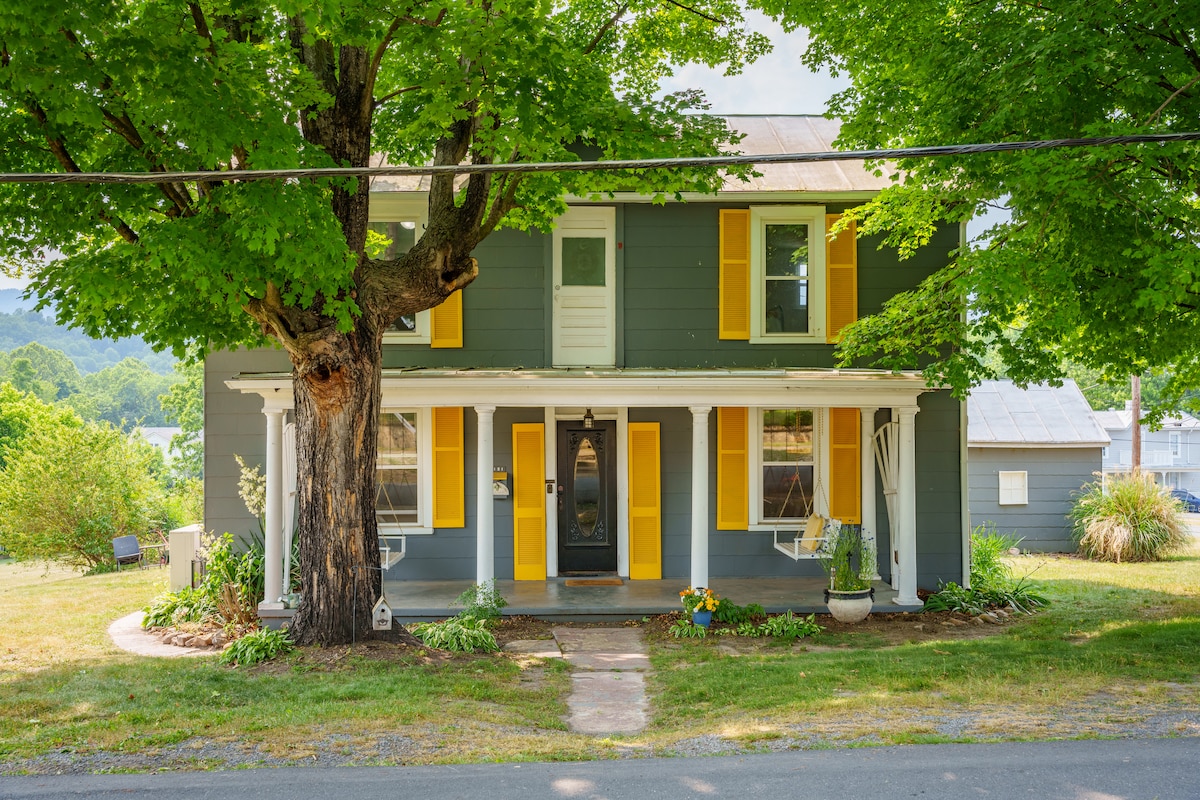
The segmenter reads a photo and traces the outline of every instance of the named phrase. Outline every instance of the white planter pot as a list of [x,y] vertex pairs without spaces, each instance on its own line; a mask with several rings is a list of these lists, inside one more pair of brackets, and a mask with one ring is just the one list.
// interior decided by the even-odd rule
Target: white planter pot
[[861,621],[870,614],[873,604],[874,588],[849,592],[825,589],[825,600],[830,613],[836,620],[846,623],[853,623]]

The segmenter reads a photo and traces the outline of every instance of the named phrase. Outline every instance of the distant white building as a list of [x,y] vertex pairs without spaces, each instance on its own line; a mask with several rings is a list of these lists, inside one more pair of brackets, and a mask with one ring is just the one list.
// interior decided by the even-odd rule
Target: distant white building
[[[1153,474],[1157,482],[1167,487],[1184,489],[1200,494],[1200,420],[1185,413],[1163,420],[1160,430],[1152,430],[1146,425],[1141,425],[1141,467],[1143,472]],[[1127,402],[1125,409],[1096,412],[1096,417],[1110,437],[1112,443],[1105,450],[1103,456],[1103,470],[1106,475],[1129,472],[1132,467],[1132,427],[1133,417],[1131,404]]]
[[1075,383],[1068,380],[1060,387],[1041,385],[1021,389],[1009,381],[986,381],[971,391],[968,401],[968,456],[970,520],[973,528],[990,522],[1000,533],[1019,537],[1023,549],[1048,552],[1075,550],[1069,517],[1075,494],[1101,471],[1103,450],[1110,446],[1110,439]]
[[145,441],[160,450],[165,462],[169,462],[178,454],[171,447],[171,442],[173,437],[182,433],[182,429],[178,427],[139,427],[134,430],[134,434],[139,436]]

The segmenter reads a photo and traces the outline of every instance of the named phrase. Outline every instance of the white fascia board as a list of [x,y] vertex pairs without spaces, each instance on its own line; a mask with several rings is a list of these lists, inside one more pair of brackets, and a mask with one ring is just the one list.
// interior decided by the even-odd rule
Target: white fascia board
[[[383,404],[413,407],[492,405],[506,407],[539,407],[563,405],[630,407],[668,407],[705,406],[916,408],[919,395],[932,390],[918,373],[815,372],[771,370],[755,373],[747,371],[670,374],[656,371],[640,375],[503,371],[499,372],[476,371],[390,374],[386,369],[382,379]],[[226,382],[228,388],[245,393],[257,393],[274,403],[288,403],[291,398],[291,378],[287,375],[245,375]]]
[[1038,443],[1028,442],[969,442],[968,447],[972,449],[976,448],[983,449],[1023,449],[1038,450],[1061,449],[1089,449],[1105,447],[1110,445],[1110,441],[1096,441],[1092,442],[1042,442]]
[[[857,203],[869,200],[878,195],[880,190],[826,191],[719,191],[715,193],[683,192],[678,201],[672,196],[667,199],[668,203],[680,202],[693,203],[802,203]],[[649,204],[655,202],[651,195],[627,192],[617,192],[594,197],[584,197],[569,195],[563,199],[569,204]]]

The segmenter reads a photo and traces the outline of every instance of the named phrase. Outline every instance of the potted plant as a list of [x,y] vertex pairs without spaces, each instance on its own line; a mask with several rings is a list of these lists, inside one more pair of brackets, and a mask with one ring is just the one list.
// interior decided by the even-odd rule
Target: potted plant
[[719,603],[719,597],[709,589],[702,587],[690,587],[680,592],[681,601],[686,613],[690,614],[694,624],[706,628],[711,624],[712,612],[716,610]]
[[825,601],[832,616],[839,621],[850,623],[861,621],[869,615],[873,605],[874,589],[870,586],[874,561],[873,545],[862,537],[861,530],[858,526],[842,526],[836,520],[830,522],[825,534],[825,540],[819,552],[819,560],[831,580],[825,592]]

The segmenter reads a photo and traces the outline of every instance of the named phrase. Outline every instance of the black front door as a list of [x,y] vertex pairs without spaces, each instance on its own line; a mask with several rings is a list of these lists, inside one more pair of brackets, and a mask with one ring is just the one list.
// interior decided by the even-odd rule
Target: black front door
[[581,422],[559,422],[558,427],[558,568],[560,574],[615,572],[617,568],[616,535],[616,431],[614,421],[595,421],[593,429],[586,429]]

